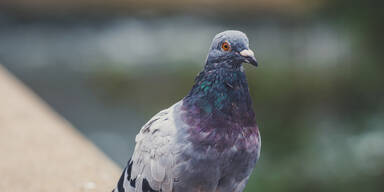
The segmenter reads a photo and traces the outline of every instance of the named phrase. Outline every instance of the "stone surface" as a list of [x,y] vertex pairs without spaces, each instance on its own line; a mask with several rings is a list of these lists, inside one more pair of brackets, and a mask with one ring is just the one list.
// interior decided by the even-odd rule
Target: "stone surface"
[[90,142],[84,137],[65,120],[52,110],[32,92],[0,65],[0,176],[0,191],[15,192],[37,192],[53,191],[57,192],[80,191],[111,191],[116,183],[120,173],[120,169]]

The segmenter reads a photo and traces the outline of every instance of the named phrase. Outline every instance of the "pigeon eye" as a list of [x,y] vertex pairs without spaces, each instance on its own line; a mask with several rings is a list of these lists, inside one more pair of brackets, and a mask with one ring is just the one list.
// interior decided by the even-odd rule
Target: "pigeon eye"
[[228,42],[224,42],[224,44],[223,42],[221,46],[222,50],[226,51],[230,51],[231,46],[230,45]]

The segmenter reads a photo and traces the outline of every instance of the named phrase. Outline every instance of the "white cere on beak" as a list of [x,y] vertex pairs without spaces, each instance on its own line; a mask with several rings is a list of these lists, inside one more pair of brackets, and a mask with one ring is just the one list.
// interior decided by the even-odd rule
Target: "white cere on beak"
[[254,52],[252,50],[246,49],[242,51],[241,50],[240,55],[241,55],[245,57],[254,57]]

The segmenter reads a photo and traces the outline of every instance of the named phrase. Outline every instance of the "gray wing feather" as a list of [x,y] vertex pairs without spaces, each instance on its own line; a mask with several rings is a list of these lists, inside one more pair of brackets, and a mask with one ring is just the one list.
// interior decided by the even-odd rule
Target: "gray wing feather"
[[173,116],[174,104],[173,106],[156,114],[153,118],[144,125],[139,133],[136,137],[136,144],[134,153],[132,157],[132,162],[133,162],[131,174],[132,179],[136,178],[135,189],[130,191],[142,192],[143,180],[147,180],[151,188],[156,191],[171,192],[173,184],[173,178],[172,169],[174,164],[172,150],[173,144],[175,141],[176,131],[176,127],[174,124]]

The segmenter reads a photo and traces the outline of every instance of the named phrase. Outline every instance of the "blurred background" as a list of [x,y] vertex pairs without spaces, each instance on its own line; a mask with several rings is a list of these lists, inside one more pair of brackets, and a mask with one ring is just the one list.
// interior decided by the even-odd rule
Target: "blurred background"
[[261,157],[246,189],[247,192],[260,191],[278,192],[299,191],[369,191],[374,192],[384,191],[384,64],[384,21],[383,1],[332,0],[263,0],[217,1],[189,0],[185,1],[167,0],[160,1],[152,0],[135,1],[131,0],[0,0],[0,62],[39,95],[120,166],[124,166],[133,151],[135,136],[143,124],[156,113],[183,98],[192,86],[194,77],[202,68],[210,42],[215,34],[228,29],[241,30],[247,34],[260,64],[259,68],[245,67],[263,142]]

